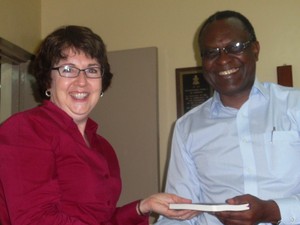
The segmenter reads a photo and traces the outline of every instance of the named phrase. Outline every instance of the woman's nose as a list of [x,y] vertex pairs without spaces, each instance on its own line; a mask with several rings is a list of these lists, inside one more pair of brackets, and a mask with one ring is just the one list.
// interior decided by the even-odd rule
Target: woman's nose
[[87,77],[85,71],[80,71],[78,77],[76,78],[77,80],[76,81],[81,85],[85,85],[87,82]]

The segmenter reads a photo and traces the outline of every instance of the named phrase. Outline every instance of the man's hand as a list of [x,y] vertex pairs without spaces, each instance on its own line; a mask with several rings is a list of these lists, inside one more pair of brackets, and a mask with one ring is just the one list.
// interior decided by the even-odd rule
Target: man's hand
[[273,200],[269,200],[265,201],[253,196],[248,194],[249,195],[243,195],[232,198],[227,200],[227,204],[240,204],[249,203],[250,209],[245,211],[233,212],[219,212],[213,213],[223,224],[228,225],[253,225],[264,222],[267,223],[275,223],[280,220],[281,216],[280,217],[280,212],[277,204]]

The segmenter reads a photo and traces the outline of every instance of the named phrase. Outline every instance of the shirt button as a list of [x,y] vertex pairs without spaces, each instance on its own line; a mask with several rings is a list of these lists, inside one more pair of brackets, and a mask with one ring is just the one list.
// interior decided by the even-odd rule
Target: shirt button
[[295,222],[295,218],[293,216],[291,219],[291,223],[294,223]]

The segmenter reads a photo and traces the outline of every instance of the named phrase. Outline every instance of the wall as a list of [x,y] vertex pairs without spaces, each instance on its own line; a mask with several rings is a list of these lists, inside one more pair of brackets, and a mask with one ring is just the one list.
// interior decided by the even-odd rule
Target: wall
[[257,70],[259,79],[263,81],[276,81],[276,66],[290,63],[293,67],[294,85],[300,87],[300,80],[297,76],[300,72],[300,28],[299,24],[300,18],[300,1],[296,0],[283,1],[279,0],[206,0],[189,0],[185,1],[179,0],[89,0],[82,1],[78,0],[42,0],[42,36],[46,35],[56,27],[66,24],[75,24],[88,26],[101,35],[110,51],[154,46],[158,48],[159,68],[159,103],[160,157],[161,175],[163,175],[167,157],[172,126],[176,118],[175,69],[175,68],[196,66],[196,62],[193,44],[195,34],[199,26],[206,17],[218,10],[230,9],[240,11],[248,17],[256,29],[257,36],[261,45],[261,52]]
[[28,0],[24,1],[16,0],[0,0],[0,37],[1,37],[26,50],[33,54],[36,47],[40,40],[41,34],[41,5],[40,0]]

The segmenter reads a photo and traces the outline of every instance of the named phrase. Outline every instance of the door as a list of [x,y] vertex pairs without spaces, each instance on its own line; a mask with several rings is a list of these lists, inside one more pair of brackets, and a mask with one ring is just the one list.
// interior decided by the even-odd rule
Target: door
[[146,48],[109,52],[108,56],[112,72],[114,74],[111,87],[106,91],[91,115],[92,118],[98,122],[99,126],[98,133],[106,138],[113,146],[119,158],[123,183],[123,189],[119,203],[119,206],[158,192],[159,190],[158,145],[158,111],[157,62],[157,48],[152,47]]

